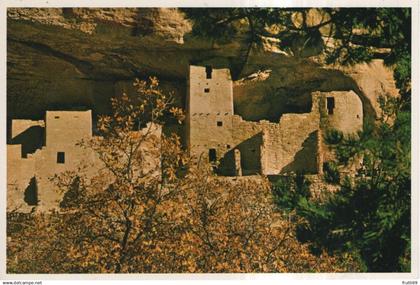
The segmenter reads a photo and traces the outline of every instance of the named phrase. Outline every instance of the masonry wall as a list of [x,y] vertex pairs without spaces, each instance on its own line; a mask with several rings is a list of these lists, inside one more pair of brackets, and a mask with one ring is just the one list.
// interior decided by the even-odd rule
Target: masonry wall
[[19,209],[23,212],[30,212],[31,209],[24,200],[24,194],[25,190],[29,185],[30,180],[35,174],[35,161],[28,159],[22,159],[21,154],[21,145],[19,144],[17,145],[7,145],[7,210],[11,211]]
[[262,129],[257,122],[249,122],[242,120],[241,116],[233,115],[223,115],[211,114],[207,115],[192,114],[191,118],[190,141],[190,154],[194,156],[209,160],[209,150],[214,149],[216,154],[217,160],[221,160],[220,170],[223,175],[234,175],[234,156],[233,152],[235,148],[239,149],[241,153],[241,164],[244,174],[260,172],[260,157],[261,135]]
[[36,151],[36,149],[41,148],[44,142],[45,138],[45,121],[40,121],[24,120],[18,119],[20,120],[13,120],[11,126],[11,137],[10,139],[12,144],[17,144],[21,145],[21,157],[27,157],[27,155]]
[[240,153],[240,162],[243,174],[246,175],[259,173],[273,175],[291,171],[296,171],[308,173],[317,173],[319,169],[319,124],[320,120],[319,105],[319,96],[314,96],[312,109],[311,113],[303,114],[284,114],[278,124],[265,121],[256,122],[244,121],[239,115],[233,115],[233,102],[230,76],[227,70],[213,70],[218,80],[214,81],[221,86],[226,86],[223,90],[215,90],[219,93],[207,93],[202,92],[202,86],[209,86],[206,77],[206,71],[204,67],[191,67],[190,74],[187,121],[188,145],[191,155],[208,160],[219,160],[219,173],[223,175],[235,175],[235,160],[234,149],[238,149]]
[[318,140],[318,135],[320,118],[319,107],[319,96],[313,96],[312,108],[311,113],[301,114],[284,114],[281,118],[279,124],[274,125],[265,123],[263,137],[263,148],[262,163],[263,173],[269,175],[274,175],[291,171],[309,173],[317,173],[319,169]]
[[[190,66],[188,80],[187,109],[186,128],[187,132],[187,145],[192,155],[201,154],[206,147],[210,144],[214,147],[220,148],[222,144],[226,146],[231,140],[231,136],[230,132],[232,125],[231,119],[229,116],[233,115],[233,91],[232,82],[229,69],[211,69],[210,78],[207,78],[206,67],[196,66]],[[213,142],[208,144],[202,141],[209,138],[215,130]],[[217,128],[217,122],[223,122],[222,128]],[[213,143],[219,138],[220,143]],[[219,149],[218,153],[221,153]]]
[[[91,111],[69,111],[63,112],[56,111],[47,113],[46,135],[49,139],[48,144],[30,154],[24,159],[21,154],[21,145],[8,145],[8,211],[17,210],[21,212],[29,212],[34,208],[24,201],[31,183],[37,185],[39,202],[36,207],[38,211],[59,210],[59,204],[62,199],[63,195],[51,179],[55,175],[68,171],[74,171],[88,177],[99,175],[99,170],[104,168],[103,164],[94,151],[80,147],[76,144],[82,139],[92,139],[92,129],[88,130],[86,126],[91,126]],[[139,168],[135,170],[141,176],[145,175],[151,179],[159,178],[161,174],[160,163],[160,148],[162,129],[160,125],[149,124],[139,132],[143,134],[148,133],[148,139],[143,142],[140,149],[143,153]],[[64,153],[64,160],[58,160],[58,152]],[[113,174],[109,173],[105,175],[111,178]],[[101,140],[100,136],[93,139]],[[55,134],[55,137],[50,134]]]
[[[91,110],[87,111],[47,111],[44,130],[46,137],[46,144],[23,156],[19,150],[21,144],[13,145],[8,145],[8,208],[15,208],[20,206],[20,211],[25,212],[32,208],[25,203],[24,197],[31,180],[33,177],[38,191],[38,198],[39,202],[37,208],[43,210],[57,209],[62,196],[50,178],[57,174],[67,171],[76,171],[85,163],[91,163],[95,162],[94,155],[92,151],[84,149],[75,144],[84,138],[89,140],[92,135],[92,127]],[[12,122],[12,135],[15,139],[34,127],[40,127],[44,125],[42,121],[17,120]],[[58,152],[63,153],[62,161],[58,159]],[[93,170],[92,165],[86,169]],[[26,138],[25,142],[31,138]]]
[[44,128],[46,123],[42,120],[29,120],[19,119],[17,120],[13,120],[12,123],[11,138],[12,140],[16,138],[19,135],[23,133],[32,127],[40,127]]
[[188,108],[192,114],[196,113],[201,114],[206,114],[233,115],[233,92],[232,81],[229,69],[211,69],[211,78],[207,78],[206,68],[199,66],[190,66],[189,73],[188,104]]
[[68,146],[74,146],[79,141],[84,138],[88,138],[92,136],[92,114],[90,109],[85,111],[47,111],[45,120],[46,128],[46,146],[50,148],[58,148]]
[[[332,92],[317,92],[325,101],[323,105],[325,109],[324,111],[326,114],[326,128],[333,128],[341,131],[345,134],[351,134],[356,133],[363,128],[363,107],[362,102],[358,95],[353,91],[336,91]],[[334,104],[334,108],[329,113],[328,106],[328,98],[333,98]]]

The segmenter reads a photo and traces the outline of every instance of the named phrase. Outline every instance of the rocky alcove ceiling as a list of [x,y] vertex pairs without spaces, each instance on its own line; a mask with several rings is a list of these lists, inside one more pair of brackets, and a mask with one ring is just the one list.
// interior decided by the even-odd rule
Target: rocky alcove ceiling
[[[7,26],[7,95],[8,119],[20,118],[41,119],[47,109],[68,109],[79,106],[86,106],[93,109],[94,113],[106,113],[109,109],[109,98],[125,92],[133,92],[131,85],[134,78],[153,75],[159,77],[163,90],[174,91],[178,104],[182,107],[185,101],[187,69],[190,64],[211,64],[216,67],[230,68],[235,75],[234,94],[235,112],[250,120],[268,119],[276,122],[283,113],[298,112],[308,112],[311,105],[310,93],[314,91],[354,90],[362,99],[366,116],[375,117],[378,111],[377,98],[381,95],[390,94],[395,97],[398,93],[393,80],[392,72],[379,60],[350,67],[333,67],[320,65],[317,54],[306,58],[296,58],[267,45],[262,50],[252,50],[249,59],[238,74],[238,67],[244,62],[241,58],[246,46],[240,37],[222,44],[217,44],[206,39],[193,36],[191,32],[193,22],[178,9],[161,8],[157,9],[136,8],[124,9],[58,8],[51,9],[29,8],[9,8]],[[259,77],[262,72],[268,76]]]

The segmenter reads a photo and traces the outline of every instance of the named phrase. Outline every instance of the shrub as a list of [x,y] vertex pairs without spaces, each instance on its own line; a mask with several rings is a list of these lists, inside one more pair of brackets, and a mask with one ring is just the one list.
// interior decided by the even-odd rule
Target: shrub
[[328,129],[325,134],[324,137],[324,139],[327,144],[331,144],[334,145],[339,143],[343,140],[344,134],[343,136],[343,132],[340,131],[335,129]]
[[330,161],[323,163],[324,176],[324,180],[329,183],[336,184],[338,184],[340,181],[340,175],[337,164],[334,162]]

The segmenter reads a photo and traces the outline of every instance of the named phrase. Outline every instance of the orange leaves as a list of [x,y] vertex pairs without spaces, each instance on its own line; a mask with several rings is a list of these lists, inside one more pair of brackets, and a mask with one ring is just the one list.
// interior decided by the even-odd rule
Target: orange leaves
[[169,111],[172,115],[173,117],[177,119],[177,120],[180,125],[185,118],[185,115],[182,109],[180,108],[175,107],[171,107]]

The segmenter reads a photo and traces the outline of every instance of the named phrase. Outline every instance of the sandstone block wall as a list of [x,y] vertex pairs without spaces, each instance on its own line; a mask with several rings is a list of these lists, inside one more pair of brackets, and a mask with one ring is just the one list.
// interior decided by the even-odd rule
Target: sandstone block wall
[[17,136],[21,134],[27,130],[32,127],[40,127],[44,128],[45,126],[45,122],[42,120],[26,120],[21,119],[17,120],[13,120],[12,123],[11,138],[12,140],[16,138]]
[[12,211],[17,209],[21,209],[25,212],[29,212],[32,207],[29,207],[24,201],[24,190],[28,187],[30,179],[34,176],[35,170],[35,161],[30,159],[25,159],[21,157],[21,145],[19,144],[17,145],[7,145],[7,210]]
[[[361,100],[357,94],[353,91],[336,91],[332,92],[316,92],[324,98],[325,102],[320,106],[325,105],[326,121],[326,127],[339,130],[348,135],[356,133],[358,131],[363,129],[363,105]],[[328,111],[328,101],[332,102],[333,106]]]
[[236,115],[219,115],[215,114],[192,115],[190,121],[190,138],[189,142],[190,148],[190,154],[199,157],[206,159],[210,159],[209,154],[210,149],[214,149],[217,160],[221,160],[221,167],[223,173],[229,175],[233,175],[234,171],[234,148],[239,149],[241,154],[241,166],[244,174],[251,172],[258,173],[260,168],[260,153],[261,137],[262,127],[256,122],[249,122],[243,121],[241,117]]
[[189,93],[187,100],[187,127],[188,147],[191,155],[212,161],[219,160],[219,172],[223,175],[235,175],[237,158],[234,153],[235,149],[239,150],[242,173],[248,175],[260,173],[265,174],[278,174],[291,171],[315,173],[319,171],[320,158],[319,151],[319,137],[318,132],[320,125],[319,96],[313,96],[312,109],[310,113],[302,114],[284,114],[278,124],[265,121],[255,122],[245,121],[239,116],[233,114],[232,86],[223,81],[231,83],[230,76],[226,76],[228,69],[213,70],[213,74],[221,74],[217,77],[219,86],[225,86],[225,89],[215,90],[220,93],[202,93],[201,87],[207,86],[209,79],[206,78],[206,67],[192,67],[190,71]]
[[209,113],[213,114],[216,113],[233,115],[233,88],[232,81],[229,69],[209,69],[211,78],[207,78],[206,67],[196,66],[190,66],[189,75],[189,85],[188,108],[191,112],[191,114],[197,113],[201,113],[205,114]]
[[[104,168],[102,162],[93,150],[80,147],[77,143],[84,139],[88,140],[92,138],[92,124],[91,111],[47,111],[45,127],[46,139],[46,145],[23,157],[20,144],[8,145],[7,149],[8,153],[7,165],[8,169],[7,186],[8,196],[7,207],[8,211],[30,212],[35,205],[28,198],[31,191],[36,191],[35,198],[38,202],[36,206],[37,211],[59,210],[59,204],[62,199],[63,195],[51,179],[55,175],[68,171],[75,171],[89,178],[99,174],[100,169]],[[140,147],[143,153],[140,168],[135,170],[139,175],[146,175],[151,178],[160,177],[160,140],[162,132],[161,125],[149,124],[140,131],[139,139],[147,133],[147,138]],[[25,128],[43,125],[38,122],[19,122],[14,124],[14,134],[19,134],[25,132]],[[95,139],[102,139],[99,137],[93,137]]]
[[24,120],[18,119],[20,120],[13,120],[11,126],[10,143],[16,145],[21,145],[21,157],[27,157],[28,154],[35,152],[36,149],[41,148],[44,142],[45,130],[45,122],[43,121]]
[[[12,135],[18,136],[35,126],[42,127],[45,134],[45,146],[35,149],[33,153],[28,153],[25,158],[19,149],[22,145],[8,145],[8,210],[18,209],[23,212],[31,210],[24,198],[30,184],[31,179],[35,179],[36,188],[38,189],[37,198],[39,200],[37,209],[44,210],[57,209],[62,196],[57,190],[55,185],[50,180],[50,178],[65,171],[76,171],[83,163],[94,162],[94,156],[92,152],[76,145],[77,142],[84,138],[88,139],[92,137],[92,127],[91,110],[86,111],[47,111],[45,121],[39,121],[17,120],[12,122]],[[58,152],[63,153],[62,161],[59,161]]]
[[312,109],[310,113],[302,114],[286,114],[281,117],[279,124],[274,125],[270,124],[265,124],[265,129],[263,137],[263,150],[262,162],[265,175],[274,175],[291,171],[309,173],[318,173],[318,152],[319,148],[318,143],[318,135],[320,119],[319,107],[319,96],[312,96]]
[[45,120],[46,124],[46,146],[50,148],[57,148],[74,145],[83,138],[90,138],[92,135],[92,114],[90,109],[85,111],[47,111]]

